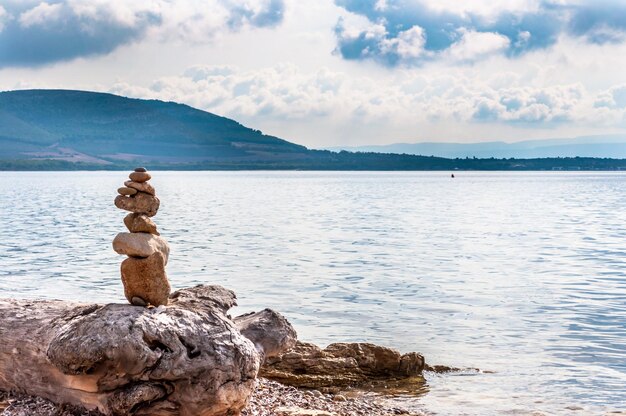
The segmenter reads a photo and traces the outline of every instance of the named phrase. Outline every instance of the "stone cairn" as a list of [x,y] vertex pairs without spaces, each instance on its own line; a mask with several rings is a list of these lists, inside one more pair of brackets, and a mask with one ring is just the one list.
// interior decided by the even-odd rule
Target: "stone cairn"
[[158,306],[167,304],[170,291],[170,287],[165,270],[169,255],[169,247],[167,243],[160,235],[155,224],[150,217],[156,216],[161,201],[155,196],[155,188],[147,182],[152,178],[145,168],[137,168],[129,175],[130,181],[123,182],[125,186],[118,189],[119,194],[114,201],[117,208],[132,212],[124,218],[124,223],[130,232],[123,232],[118,234],[113,241],[113,248],[117,253],[129,256],[121,265],[121,277],[124,287],[125,296],[131,304],[138,306]]

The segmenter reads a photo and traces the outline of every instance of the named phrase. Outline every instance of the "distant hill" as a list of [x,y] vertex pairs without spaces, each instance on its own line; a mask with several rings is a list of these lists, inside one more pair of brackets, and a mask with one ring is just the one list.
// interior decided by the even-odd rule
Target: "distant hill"
[[307,152],[306,148],[243,126],[235,121],[177,103],[126,98],[110,94],[62,90],[23,90],[0,93],[0,158],[35,159],[49,159],[106,164],[122,161],[196,162],[223,159],[247,160],[291,157],[295,154]]
[[399,143],[387,145],[379,145],[329,148],[334,151],[344,150],[351,151],[408,154],[453,158],[475,157],[480,158],[516,158],[520,159],[541,158],[572,157],[617,158],[626,158],[626,135],[587,136],[565,139],[532,140],[509,143],[501,141],[476,143],[438,143],[434,142],[408,143]]
[[[163,169],[192,170],[211,169],[230,170],[253,169],[326,170],[603,170],[626,169],[626,160],[586,158],[513,159],[452,159],[439,157],[382,153],[383,149],[378,152],[360,152],[312,150],[244,126],[236,121],[180,104],[155,100],[132,99],[109,94],[82,91],[60,90],[20,90],[0,93],[0,170],[70,170],[127,169],[143,163],[152,170]],[[427,155],[436,152],[424,151]]]

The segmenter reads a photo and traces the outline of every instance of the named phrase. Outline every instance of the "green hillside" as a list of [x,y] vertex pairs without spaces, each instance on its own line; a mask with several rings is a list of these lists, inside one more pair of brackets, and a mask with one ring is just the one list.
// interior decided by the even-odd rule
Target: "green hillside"
[[130,160],[185,162],[233,158],[246,160],[306,152],[305,148],[245,127],[235,121],[180,104],[153,100],[130,99],[110,94],[61,90],[23,90],[0,93],[0,140],[2,157],[26,158],[53,157],[62,160],[67,152],[75,151],[99,158],[105,161]]

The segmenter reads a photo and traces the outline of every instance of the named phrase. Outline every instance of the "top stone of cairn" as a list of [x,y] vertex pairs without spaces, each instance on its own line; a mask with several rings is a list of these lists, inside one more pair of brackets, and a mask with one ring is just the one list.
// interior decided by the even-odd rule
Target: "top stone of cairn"
[[136,170],[130,174],[129,177],[133,182],[142,183],[147,181],[151,179],[151,175],[148,173],[144,171],[145,172],[137,172]]

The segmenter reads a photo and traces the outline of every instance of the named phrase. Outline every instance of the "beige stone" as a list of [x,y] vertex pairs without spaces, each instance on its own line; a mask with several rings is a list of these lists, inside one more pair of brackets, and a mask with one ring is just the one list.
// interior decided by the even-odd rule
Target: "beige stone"
[[133,298],[140,298],[147,303],[155,306],[166,305],[171,289],[165,271],[165,264],[163,255],[157,252],[148,257],[143,259],[133,258],[128,258],[121,263],[121,276],[124,287],[124,293],[128,301],[132,303]]
[[130,180],[124,182],[124,186],[132,188],[138,191],[147,193],[154,196],[155,194],[155,190],[153,186],[147,182],[134,182]]
[[130,196],[134,195],[138,192],[137,189],[134,189],[130,187],[128,187],[124,186],[126,187],[121,187],[117,190],[120,195],[126,196]]
[[147,233],[131,233],[121,232],[115,237],[112,244],[115,251],[119,254],[123,254],[132,257],[136,257],[145,258],[150,256],[157,252],[162,254],[164,259],[164,264],[167,264],[169,256],[169,246],[164,238]]
[[116,206],[121,209],[136,213],[144,214],[150,217],[155,216],[161,203],[157,197],[143,192],[139,192],[133,196],[125,196],[119,195],[116,197],[114,202]]
[[151,179],[151,175],[149,173],[145,172],[132,172],[129,176],[129,177],[132,181],[142,183],[147,181]]
[[131,233],[146,233],[153,234],[157,236],[161,234],[157,231],[157,225],[147,216],[143,214],[134,213],[130,213],[124,218],[124,222],[126,226]]

